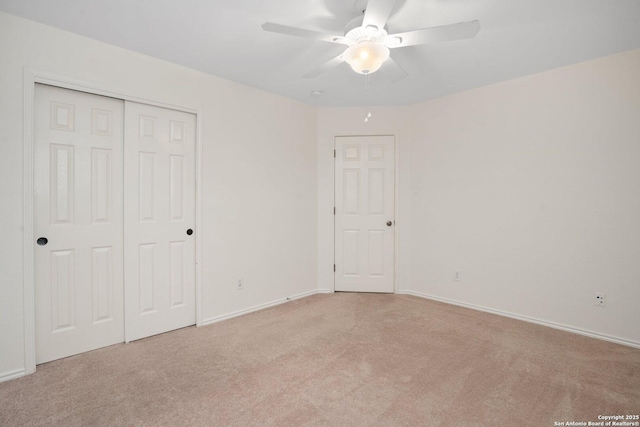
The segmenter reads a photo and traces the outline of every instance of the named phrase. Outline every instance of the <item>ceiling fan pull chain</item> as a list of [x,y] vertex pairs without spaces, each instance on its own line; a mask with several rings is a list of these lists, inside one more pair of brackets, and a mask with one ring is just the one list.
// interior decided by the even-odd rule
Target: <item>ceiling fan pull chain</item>
[[365,74],[364,77],[365,100],[365,116],[364,123],[368,123],[372,115],[369,108],[370,100],[370,74]]

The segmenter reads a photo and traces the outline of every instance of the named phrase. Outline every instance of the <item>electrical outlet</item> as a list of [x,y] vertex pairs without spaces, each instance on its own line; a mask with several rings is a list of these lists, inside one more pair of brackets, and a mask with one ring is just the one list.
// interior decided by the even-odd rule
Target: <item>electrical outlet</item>
[[245,282],[243,278],[239,278],[237,281],[236,286],[236,290],[240,290],[244,289],[245,283],[243,282]]
[[595,293],[594,302],[594,304],[595,306],[604,307],[606,306],[606,295],[603,293]]
[[454,271],[453,278],[454,281],[461,281],[461,272],[459,271]]

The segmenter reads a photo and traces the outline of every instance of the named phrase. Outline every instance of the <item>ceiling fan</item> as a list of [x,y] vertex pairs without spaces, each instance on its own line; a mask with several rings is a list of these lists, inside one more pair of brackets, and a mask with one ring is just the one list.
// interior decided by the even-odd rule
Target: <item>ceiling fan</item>
[[348,46],[343,53],[321,65],[303,76],[307,78],[316,77],[329,69],[346,61],[355,72],[366,75],[376,72],[385,62],[389,63],[401,73],[403,78],[407,74],[390,56],[390,49],[406,47],[435,42],[441,42],[472,38],[480,31],[480,24],[478,20],[433,27],[393,34],[389,34],[385,28],[390,14],[397,0],[369,0],[363,15],[357,17],[346,25],[344,36],[335,35],[267,22],[262,25],[263,30],[283,34],[340,44]]

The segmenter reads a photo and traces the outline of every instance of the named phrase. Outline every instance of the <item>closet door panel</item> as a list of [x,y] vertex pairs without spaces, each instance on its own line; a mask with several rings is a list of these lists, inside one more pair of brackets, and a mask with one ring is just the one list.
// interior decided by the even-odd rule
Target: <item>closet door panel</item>
[[125,196],[125,256],[126,340],[130,341],[195,324],[195,239],[194,233],[195,216],[195,115],[132,102],[125,102],[125,181],[127,185]]
[[45,85],[37,84],[35,90],[34,167],[34,227],[36,235],[35,248],[36,363],[41,363],[121,342],[124,338],[123,255],[123,171],[124,101]]

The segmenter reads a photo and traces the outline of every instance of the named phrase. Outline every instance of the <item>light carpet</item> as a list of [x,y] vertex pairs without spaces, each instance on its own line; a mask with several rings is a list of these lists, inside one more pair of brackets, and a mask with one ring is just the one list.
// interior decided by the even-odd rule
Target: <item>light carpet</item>
[[640,350],[485,313],[405,295],[386,295],[341,293],[313,296],[201,328],[186,328],[127,344],[121,344],[41,365],[35,374],[0,384],[0,426],[50,425],[55,426],[395,426],[551,426],[568,421],[598,421],[598,415],[640,414]]

